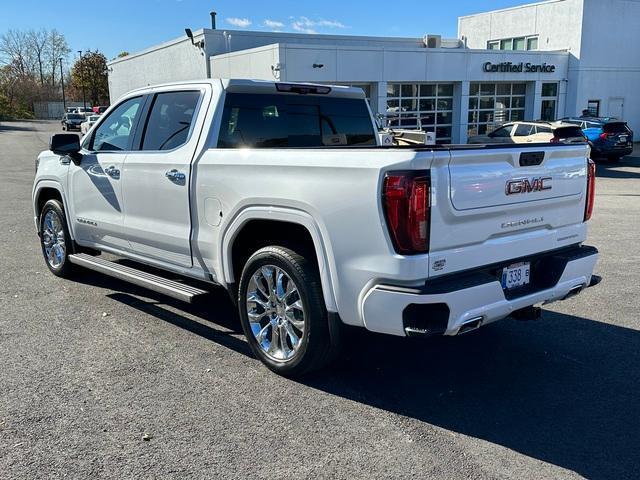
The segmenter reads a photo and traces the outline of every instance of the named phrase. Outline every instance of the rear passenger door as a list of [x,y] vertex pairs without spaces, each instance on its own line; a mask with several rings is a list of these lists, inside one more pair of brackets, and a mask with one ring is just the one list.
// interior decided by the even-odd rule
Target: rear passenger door
[[202,128],[210,95],[206,88],[195,85],[184,88],[157,89],[150,94],[145,118],[135,141],[136,148],[127,156],[122,177],[122,185],[124,201],[124,229],[132,252],[146,258],[184,267],[192,267],[190,240],[191,228],[190,193],[191,165]]

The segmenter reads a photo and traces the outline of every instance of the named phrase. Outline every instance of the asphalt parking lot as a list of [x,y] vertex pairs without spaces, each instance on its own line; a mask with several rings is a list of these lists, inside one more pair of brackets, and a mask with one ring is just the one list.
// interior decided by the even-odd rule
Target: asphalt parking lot
[[205,306],[191,307],[88,271],[73,282],[54,278],[45,267],[34,230],[31,204],[34,158],[58,127],[56,122],[0,123],[0,422],[0,478],[211,478],[216,476],[235,478],[428,478],[638,478],[640,442],[640,247],[640,152],[614,165],[599,165],[596,204],[590,242],[602,251],[597,273],[605,278],[600,285],[575,298],[548,308],[542,320],[531,322],[504,320],[463,337],[413,341],[359,332],[350,336],[344,360],[331,370],[299,382],[276,377],[251,356],[225,294],[215,291]]

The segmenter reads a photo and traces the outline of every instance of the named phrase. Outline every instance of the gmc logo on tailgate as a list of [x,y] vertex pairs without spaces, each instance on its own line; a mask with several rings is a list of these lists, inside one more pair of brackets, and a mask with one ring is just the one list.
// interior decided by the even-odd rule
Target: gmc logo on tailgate
[[552,189],[552,186],[547,184],[553,179],[550,177],[538,177],[540,178],[527,179],[529,178],[516,179],[506,182],[506,195],[523,194],[548,190]]

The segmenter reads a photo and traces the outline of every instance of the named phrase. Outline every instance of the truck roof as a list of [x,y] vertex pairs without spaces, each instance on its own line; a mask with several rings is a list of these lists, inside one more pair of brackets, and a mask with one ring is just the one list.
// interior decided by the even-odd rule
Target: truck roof
[[[147,86],[130,91],[126,94],[147,92],[160,88],[207,84],[212,85],[221,85],[224,90],[235,92],[252,93],[282,93],[286,91],[281,86],[291,86],[290,93],[297,93],[329,95],[334,97],[366,99],[364,92],[361,88],[338,85],[318,84],[313,83],[291,82],[280,82],[264,80],[236,79],[203,79],[201,80],[196,80],[173,82]],[[319,90],[330,89],[326,93]]]

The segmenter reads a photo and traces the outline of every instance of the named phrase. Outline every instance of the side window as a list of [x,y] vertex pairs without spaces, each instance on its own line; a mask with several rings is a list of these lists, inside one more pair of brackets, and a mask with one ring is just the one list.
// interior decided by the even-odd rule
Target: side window
[[542,133],[548,134],[546,133],[550,134],[552,133],[552,129],[549,127],[542,126],[538,126],[536,127],[538,135],[539,134]]
[[90,150],[103,152],[106,151],[119,151],[128,150],[132,139],[133,131],[141,109],[143,97],[137,97],[126,100],[122,103],[105,118],[97,128],[91,140]]
[[534,127],[532,125],[520,124],[518,124],[515,133],[514,137],[515,136],[522,137],[531,135],[533,133],[532,131]]
[[184,145],[188,139],[200,95],[200,91],[176,91],[156,94],[152,104],[143,135],[141,150],[170,150]]
[[490,137],[495,138],[509,138],[511,133],[512,127],[513,129],[512,125],[508,125],[510,126],[503,127],[496,130],[489,135]]

